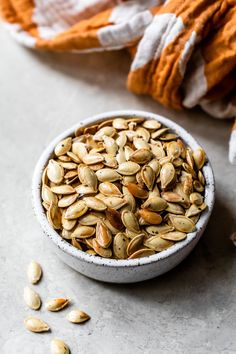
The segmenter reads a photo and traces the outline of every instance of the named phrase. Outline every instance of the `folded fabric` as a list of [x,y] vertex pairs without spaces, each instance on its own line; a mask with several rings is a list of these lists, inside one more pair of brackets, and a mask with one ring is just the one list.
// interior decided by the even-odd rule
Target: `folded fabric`
[[[111,0],[0,0],[0,11],[4,24],[18,41],[27,46],[44,50],[80,52],[129,48],[133,59],[128,78],[128,88],[133,92],[139,94],[148,94],[164,105],[175,109],[190,108],[199,105],[211,115],[217,118],[231,118],[236,117],[236,0],[171,0],[167,1],[149,0],[123,1]],[[236,164],[236,123],[230,137],[230,161]]]

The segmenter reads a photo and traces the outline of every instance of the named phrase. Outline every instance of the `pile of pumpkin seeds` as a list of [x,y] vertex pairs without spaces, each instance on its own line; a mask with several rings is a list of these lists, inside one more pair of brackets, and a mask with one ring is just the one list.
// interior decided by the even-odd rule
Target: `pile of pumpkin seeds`
[[[37,317],[33,316],[29,316],[24,320],[24,324],[27,330],[36,333],[40,333],[47,332],[51,330],[48,324],[43,320]],[[35,290],[28,286],[27,285],[24,289],[23,297],[26,304],[30,309],[36,311],[40,309],[42,302],[39,294]],[[39,263],[31,261],[29,265],[27,270],[27,274],[29,282],[33,285],[37,284],[40,280],[42,276],[42,269]],[[70,322],[76,324],[84,323],[90,319],[90,316],[86,313],[77,308],[75,308],[68,313],[66,318]],[[66,298],[55,298],[46,302],[45,306],[47,310],[53,312],[57,312],[65,308],[70,302],[70,300]],[[58,338],[54,338],[51,342],[50,349],[50,354],[69,354],[70,352],[68,345],[62,340]]]
[[192,151],[177,134],[154,119],[147,120],[137,117],[125,118],[119,117],[114,119],[109,119],[90,126],[78,128],[73,135],[59,142],[55,147],[54,152],[43,173],[42,180],[42,203],[46,211],[48,221],[52,227],[58,231],[62,237],[78,249],[92,255],[96,255],[107,258],[126,259],[131,259],[149,256],[162,251],[170,247],[175,243],[184,239],[193,231],[201,213],[207,206],[204,201],[204,191],[205,181],[202,169],[206,161],[206,155],[202,148]]

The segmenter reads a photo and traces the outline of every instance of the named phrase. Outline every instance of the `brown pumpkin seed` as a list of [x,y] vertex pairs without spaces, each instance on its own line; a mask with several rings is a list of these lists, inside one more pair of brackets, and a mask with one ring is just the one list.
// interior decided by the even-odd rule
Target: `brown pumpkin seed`
[[124,227],[122,222],[120,213],[116,210],[111,208],[107,208],[106,212],[105,210],[107,220],[111,223],[112,226],[119,230],[120,230]]
[[161,215],[155,212],[145,209],[140,209],[139,212],[139,214],[143,219],[146,223],[156,225],[160,224],[162,222],[162,218]]
[[93,239],[92,242],[93,248],[96,253],[100,256],[104,258],[110,258],[112,256],[112,252],[111,249],[107,248],[104,248],[100,246],[96,239]]
[[148,198],[148,194],[147,190],[146,190],[142,188],[138,185],[134,183],[128,183],[127,186],[127,188],[132,195],[137,198],[144,199]]
[[108,248],[112,241],[112,237],[111,234],[105,224],[100,221],[97,223],[96,230],[96,239],[99,245],[103,248]]

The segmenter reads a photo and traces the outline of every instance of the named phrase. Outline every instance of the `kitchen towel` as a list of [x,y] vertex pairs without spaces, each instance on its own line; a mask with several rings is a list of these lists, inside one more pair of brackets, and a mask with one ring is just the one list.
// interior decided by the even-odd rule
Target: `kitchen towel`
[[[147,0],[120,1],[116,0],[0,0],[0,11],[3,24],[19,42],[29,47],[44,50],[78,52],[109,50],[128,48],[131,54],[132,62],[127,82],[128,89],[135,93],[149,95],[162,104],[175,109],[190,108],[199,105],[211,115],[217,118],[231,118],[236,117],[236,0],[171,0],[167,1]],[[236,164],[236,124],[234,124],[230,140],[229,158],[231,162]]]

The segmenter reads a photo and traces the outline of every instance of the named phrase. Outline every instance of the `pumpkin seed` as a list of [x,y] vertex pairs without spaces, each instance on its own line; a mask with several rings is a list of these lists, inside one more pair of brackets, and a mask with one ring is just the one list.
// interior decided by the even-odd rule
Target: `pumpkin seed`
[[112,208],[117,210],[118,209],[119,209],[127,203],[125,198],[119,197],[115,197],[116,196],[112,197],[107,197],[103,199],[103,201],[106,205],[107,207]]
[[58,200],[57,196],[55,195],[47,185],[43,185],[42,188],[42,198],[44,202],[50,205],[51,203],[53,204],[57,204]]
[[103,248],[108,248],[112,241],[112,237],[111,234],[105,224],[100,221],[97,223],[96,230],[96,239],[99,245]]
[[83,250],[79,242],[76,238],[72,238],[71,242],[74,247],[82,251]]
[[74,230],[71,236],[73,238],[88,238],[95,234],[95,228],[90,226],[78,225]]
[[45,305],[47,310],[52,312],[56,312],[61,310],[67,306],[69,304],[70,300],[66,298],[57,298],[47,301]]
[[113,137],[116,133],[116,129],[114,127],[106,126],[104,127],[103,127],[95,133],[93,137],[94,139],[94,141],[103,141],[104,136]]
[[117,118],[115,119],[114,119],[112,123],[114,128],[118,130],[123,130],[128,128],[128,124],[127,120],[126,120],[123,118]]
[[28,266],[27,271],[27,273],[28,279],[31,284],[35,284],[38,283],[41,278],[42,274],[42,269],[40,265],[40,264],[35,261],[31,261]]
[[99,255],[104,258],[110,258],[112,256],[112,252],[111,249],[107,248],[104,248],[100,246],[96,239],[93,239],[92,242],[93,248],[95,252]]
[[142,188],[138,185],[134,183],[128,183],[127,186],[127,188],[132,195],[137,198],[144,199],[148,198],[148,194],[147,190],[146,190]]
[[141,171],[141,176],[144,183],[149,190],[152,190],[155,180],[155,173],[151,167],[147,165],[143,167]]
[[49,160],[47,168],[47,176],[50,181],[54,183],[59,183],[63,180],[64,174],[64,168],[59,163],[52,159],[50,160]]
[[78,218],[87,212],[88,208],[85,202],[81,200],[74,203],[68,207],[65,213],[65,219],[74,219]]
[[65,195],[75,193],[75,189],[72,186],[68,185],[64,184],[66,185],[55,186],[51,187],[51,191],[56,194],[63,194]]
[[76,155],[81,161],[83,161],[83,157],[86,155],[87,155],[88,152],[85,144],[81,142],[80,142],[77,141],[72,144],[72,153]]
[[195,229],[195,225],[192,220],[187,217],[178,215],[170,215],[170,217],[169,217],[172,224],[175,228],[178,231],[188,233],[193,232]]
[[145,209],[148,209],[152,211],[160,211],[165,210],[167,206],[167,202],[163,199],[159,197],[149,197],[142,205],[141,207]]
[[121,218],[123,223],[128,230],[135,232],[139,231],[140,229],[138,221],[136,217],[131,211],[125,210],[124,210],[121,215]]
[[75,310],[70,311],[67,316],[68,321],[69,321],[76,324],[82,323],[88,321],[90,318],[90,316],[86,313],[78,309],[73,309]]
[[152,226],[147,226],[146,229],[147,233],[153,236],[155,236],[159,234],[163,234],[167,232],[170,232],[174,230],[174,227],[167,224],[162,224],[158,225]]
[[141,164],[145,164],[149,162],[152,158],[153,155],[152,154],[149,149],[139,149],[135,151],[129,156],[129,160],[136,163]]
[[175,171],[174,167],[172,163],[168,162],[169,163],[164,164],[161,169],[160,171],[160,175],[161,185],[162,189],[164,190],[172,183],[175,178]]
[[79,221],[80,225],[88,226],[95,225],[96,225],[98,221],[104,217],[104,215],[100,213],[96,212],[92,212],[92,213],[87,214],[79,218]]
[[106,210],[107,207],[105,203],[101,200],[95,197],[87,197],[83,198],[83,199],[86,204],[88,208],[98,211],[102,211]]
[[123,233],[117,233],[114,238],[113,243],[113,252],[115,256],[119,259],[126,259],[127,257],[127,252],[128,240],[125,234]]
[[37,333],[46,332],[50,330],[50,327],[42,320],[38,318],[34,317],[28,317],[28,318],[24,320],[24,324],[27,330]]
[[148,119],[150,120],[145,120],[142,125],[143,125],[143,127],[147,129],[154,130],[160,129],[161,125],[161,123],[156,120],[152,119]]
[[138,235],[133,238],[132,238],[127,247],[127,252],[128,256],[130,256],[139,249],[143,242],[143,240],[145,236],[144,234],[138,234]]
[[57,230],[57,229],[61,229],[61,212],[59,208],[55,205],[51,203],[49,209],[47,211],[47,217],[48,221],[53,228]]
[[190,201],[193,205],[194,204],[198,206],[202,204],[203,202],[203,198],[201,194],[196,192],[192,193],[191,192],[189,199],[190,197]]
[[56,338],[52,340],[50,346],[50,353],[53,354],[69,354],[69,348],[65,342],[60,339]]
[[24,288],[24,300],[27,306],[32,309],[34,310],[38,310],[39,309],[41,305],[41,301],[40,297],[34,290],[27,286],[27,287]]
[[77,200],[78,196],[77,194],[70,194],[72,195],[65,196],[60,199],[58,203],[58,207],[63,208],[67,207],[74,203]]
[[66,154],[71,148],[72,142],[72,138],[70,137],[67,138],[59,142],[56,146],[54,150],[56,156],[60,156]]
[[176,231],[171,231],[173,232],[168,232],[164,234],[161,234],[160,237],[166,240],[173,241],[179,241],[184,240],[187,236],[187,234],[182,232]]
[[143,219],[143,220],[149,224],[157,225],[161,223],[162,222],[162,218],[161,215],[155,212],[145,209],[141,209],[139,210],[139,214]]
[[96,174],[97,177],[100,182],[113,182],[121,179],[121,178],[120,174],[116,171],[110,168],[104,168],[102,169],[97,171]]
[[139,250],[130,255],[128,259],[133,259],[147,257],[152,255],[156,253],[152,250],[147,248],[142,248],[144,249],[139,249]]
[[83,158],[83,162],[88,165],[91,165],[100,163],[104,161],[104,157],[100,154],[94,154],[96,153],[92,154],[91,153],[86,155]]
[[119,174],[124,175],[132,175],[136,174],[140,169],[140,167],[137,163],[130,161],[126,161],[128,162],[121,163],[118,168],[117,171]]
[[123,224],[122,222],[120,213],[116,210],[112,208],[107,208],[106,213],[106,217],[108,221],[109,221],[112,226],[119,230],[121,230],[123,228]]
[[110,182],[104,182],[99,184],[99,190],[103,195],[108,196],[118,196],[116,197],[122,196],[122,194],[118,187],[114,184]]
[[206,160],[206,155],[203,149],[201,148],[196,149],[193,153],[193,158],[196,166],[199,171],[203,166]]
[[144,245],[149,248],[156,251],[156,252],[160,252],[165,250],[166,249],[170,247],[174,244],[174,242],[167,240],[164,239],[159,236],[154,236],[149,238],[144,241]]

